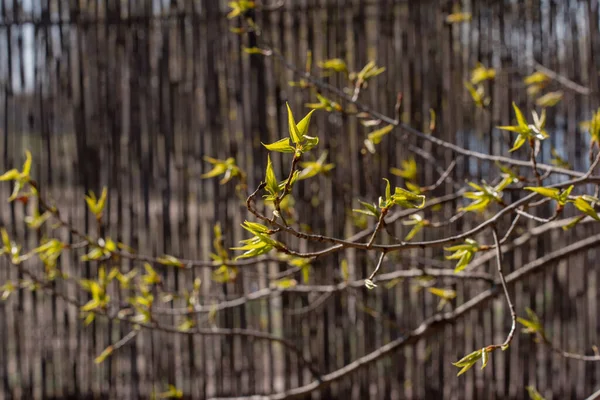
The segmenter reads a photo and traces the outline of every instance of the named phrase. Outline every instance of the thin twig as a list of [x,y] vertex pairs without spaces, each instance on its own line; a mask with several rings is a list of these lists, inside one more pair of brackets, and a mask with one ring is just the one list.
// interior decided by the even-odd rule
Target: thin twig
[[[422,322],[417,328],[402,336],[357,359],[343,367],[324,375],[320,379],[299,387],[281,392],[257,397],[269,400],[288,400],[302,398],[313,392],[345,378],[356,371],[392,354],[405,347],[413,344],[438,332],[444,327],[449,324],[455,323],[475,310],[482,308],[491,300],[501,293],[499,284],[479,294],[453,310],[445,313],[438,313]],[[507,284],[513,284],[519,282],[549,265],[553,265],[569,256],[600,245],[600,233],[548,254],[525,265],[507,276],[505,280]],[[256,399],[255,395],[247,397],[236,397],[245,400]],[[213,398],[213,400],[231,400],[234,398]]]
[[372,281],[375,277],[381,267],[382,264],[386,254],[385,252],[382,252],[378,260],[376,267],[369,277],[367,281]]
[[572,90],[578,93],[586,96],[592,93],[591,89],[581,85],[563,76],[537,62],[535,59],[532,58],[527,62],[537,70],[541,72],[560,83],[567,88]]
[[517,317],[514,305],[511,300],[510,295],[508,291],[506,280],[503,272],[502,271],[502,257],[501,246],[499,241],[496,227],[494,226],[492,229],[496,254],[497,268],[499,276],[509,308],[512,322],[510,331],[502,345],[498,346],[504,349],[509,346],[514,337],[515,331],[516,331]]

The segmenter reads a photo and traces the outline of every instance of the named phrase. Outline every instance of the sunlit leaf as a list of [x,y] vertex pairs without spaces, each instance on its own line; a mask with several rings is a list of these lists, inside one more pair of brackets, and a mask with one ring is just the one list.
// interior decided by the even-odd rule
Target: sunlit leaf
[[536,105],[540,106],[541,107],[552,107],[562,100],[564,93],[561,91],[555,91],[553,92],[549,92],[544,95],[540,97],[536,100]]
[[453,13],[446,16],[446,23],[451,24],[456,24],[466,22],[468,22],[472,20],[472,14],[468,12],[456,12],[458,13]]
[[334,58],[332,59],[325,60],[323,61],[318,63],[319,67],[322,69],[327,70],[331,70],[337,72],[347,72],[348,70],[345,61],[339,58]]
[[470,80],[473,85],[478,85],[478,84],[487,80],[493,80],[496,75],[495,69],[491,68],[487,68],[480,63],[477,63],[477,65],[471,72],[471,78]]
[[528,393],[530,400],[544,400],[544,399],[540,393],[538,392],[534,386],[527,386],[526,389]]
[[585,200],[580,196],[575,199],[574,204],[577,209],[581,211],[585,214],[589,216],[598,221],[600,221],[600,218],[594,208]]
[[385,127],[372,132],[368,135],[368,140],[372,142],[374,144],[379,144],[385,135],[386,135],[391,132],[394,127],[393,125],[389,125]]
[[294,153],[295,151],[295,147],[294,147],[289,144],[291,139],[287,138],[283,138],[271,144],[264,144],[262,145],[270,151],[273,151],[285,153]]

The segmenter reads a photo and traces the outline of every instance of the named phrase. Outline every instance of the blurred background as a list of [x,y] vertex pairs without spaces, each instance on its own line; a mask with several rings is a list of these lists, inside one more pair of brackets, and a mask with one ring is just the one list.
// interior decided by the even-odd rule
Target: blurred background
[[[287,85],[299,79],[273,58],[245,54],[242,48],[256,45],[256,36],[230,33],[240,22],[226,19],[229,8],[224,0],[0,0],[0,168],[4,171],[22,164],[26,148],[33,153],[32,175],[62,209],[63,215],[81,229],[95,230],[83,197],[89,191],[109,187],[105,234],[147,254],[208,260],[212,251],[213,226],[220,222],[227,248],[248,237],[240,225],[249,215],[232,182],[221,186],[217,180],[200,178],[213,167],[202,157],[233,158],[247,173],[251,192],[264,177],[267,153],[262,145],[287,135],[286,100],[298,119],[309,110],[303,104],[316,101],[313,93]],[[589,135],[579,127],[599,107],[600,35],[599,0],[286,0],[282,6],[254,13],[265,37],[292,62],[303,68],[310,49],[318,76],[317,62],[339,56],[355,71],[372,60],[387,69],[362,92],[361,101],[392,117],[398,92],[403,93],[401,120],[420,130],[429,130],[431,108],[437,113],[435,136],[483,153],[508,155],[511,138],[494,127],[513,124],[512,100],[519,104],[528,117],[538,107],[522,79],[535,71],[536,61],[578,85],[565,85],[553,79],[543,91],[561,91],[562,99],[547,111],[550,137],[543,145],[538,160],[550,164],[553,150],[578,170],[587,170]],[[93,359],[127,332],[127,327],[100,318],[85,328],[79,312],[55,296],[21,290],[0,304],[0,398],[121,399],[148,398],[174,384],[190,399],[268,393],[309,383],[313,379],[297,360],[277,344],[240,337],[196,336],[145,332],[98,366]],[[488,369],[476,368],[458,379],[452,362],[480,347],[503,340],[511,324],[503,297],[435,334],[365,367],[320,392],[320,398],[394,399],[527,399],[526,386],[533,385],[548,399],[583,398],[600,387],[599,365],[565,360],[519,333],[509,351],[493,353]],[[422,289],[431,283],[405,279],[368,291],[363,287],[329,293],[277,292],[260,300],[199,316],[199,325],[262,330],[285,337],[303,349],[322,371],[331,372],[405,334],[438,311],[439,298]],[[458,163],[451,176],[456,183],[498,177],[495,165],[462,158],[429,143],[396,133],[386,136],[374,156],[360,151],[369,130],[351,117],[320,112],[315,113],[310,131],[322,140],[309,159],[328,151],[327,161],[336,165],[329,175],[302,182],[294,193],[296,220],[318,233],[345,238],[373,224],[351,212],[361,200],[376,201],[386,176],[399,186],[404,181],[388,171],[415,156],[420,186],[433,184],[454,159]],[[542,318],[555,343],[569,350],[593,355],[591,345],[600,344],[598,251],[589,249],[511,287],[519,316],[530,306]],[[201,301],[207,305],[249,294],[270,285],[269,278],[291,268],[285,264],[264,263],[239,270],[235,280],[224,284],[213,281],[210,267],[188,270],[160,269],[166,285],[174,290],[189,288],[194,278],[202,278]],[[326,285],[368,277],[376,262],[376,255],[347,250],[318,260],[310,267],[309,284]],[[550,231],[508,252],[504,260],[507,273],[565,244],[596,232],[588,223],[569,232]],[[422,267],[453,267],[441,249],[417,249],[388,258],[383,272]],[[32,247],[39,238],[23,221],[27,205],[1,202],[0,224],[24,245]],[[495,79],[484,84],[491,103],[484,109],[476,106],[464,85],[478,62],[497,71]],[[458,296],[443,309],[448,310],[490,287],[486,281],[437,280],[436,286],[455,290]],[[470,215],[443,229],[421,231],[417,238],[430,240],[472,228],[480,217]],[[61,258],[62,270],[93,278],[97,266],[66,255]],[[0,282],[19,280],[19,271],[1,259]],[[434,214],[440,222],[450,217],[463,202],[455,200]],[[289,169],[289,158],[273,156],[276,174],[281,180]],[[472,20],[451,24],[446,17],[458,11],[472,13]],[[88,294],[58,281],[56,288],[84,300]],[[286,238],[292,248],[314,249],[320,246]],[[431,196],[454,192],[452,183],[442,184]],[[515,232],[521,236],[536,224],[523,220]],[[409,152],[409,145],[434,155],[429,160]],[[9,198],[11,186],[0,184],[0,198]],[[341,75],[325,78],[333,85],[344,86]],[[393,231],[402,238],[407,229],[398,224]],[[477,269],[494,274],[493,262]],[[167,318],[173,325],[181,322],[176,316]],[[176,300],[164,307],[183,307]],[[525,151],[512,154],[527,160]],[[302,282],[300,270],[293,277]]]

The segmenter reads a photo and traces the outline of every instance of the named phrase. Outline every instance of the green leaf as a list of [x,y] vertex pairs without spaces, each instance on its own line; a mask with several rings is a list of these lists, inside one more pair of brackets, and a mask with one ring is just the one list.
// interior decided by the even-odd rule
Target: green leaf
[[540,97],[536,100],[536,105],[540,106],[541,107],[552,107],[562,100],[563,96],[563,92],[561,91],[555,91],[553,92],[549,92],[544,95]]
[[529,190],[550,198],[558,200],[559,196],[560,190],[556,188],[534,187],[526,187],[523,189]]
[[328,59],[318,63],[319,67],[326,70],[331,70],[337,72],[347,72],[348,70],[345,61],[339,58],[335,58],[333,59]]
[[279,289],[286,289],[294,287],[297,285],[297,281],[294,279],[287,277],[288,278],[283,278],[278,280],[274,282],[273,283],[274,286]]
[[493,68],[487,68],[478,62],[475,68],[471,72],[471,82],[473,85],[477,85],[487,80],[493,80],[496,75],[496,70]]
[[521,111],[514,101],[512,104],[514,109],[516,118],[517,118],[518,127],[527,129],[528,128],[528,124]]
[[537,71],[532,74],[525,77],[523,82],[527,85],[542,84],[548,82],[550,79],[547,75],[541,72]]
[[434,295],[446,300],[451,300],[455,298],[456,296],[456,291],[449,289],[444,289],[433,287],[427,288],[427,290]]
[[299,131],[297,126],[291,109],[289,105],[290,104],[286,102],[287,109],[288,113],[288,117],[289,133],[291,139],[293,143],[297,145],[302,143],[302,137]]
[[[313,108],[299,123],[298,121],[297,127],[299,134],[301,138],[305,136],[307,134],[311,118],[315,110]],[[316,138],[312,138],[314,139],[312,140],[317,139],[317,143],[318,143],[318,139]]]
[[292,146],[288,143],[290,143],[290,139],[288,138],[283,138],[271,144],[264,144],[262,145],[270,151],[274,151],[284,153],[294,153],[296,148]]
[[303,281],[304,284],[308,284],[309,283],[310,275],[310,264],[306,264],[301,267],[301,269]]
[[266,50],[256,47],[244,47],[243,50],[245,53],[250,54],[269,55],[272,53],[268,50]]
[[477,107],[482,108],[486,107],[491,101],[489,97],[485,96],[485,90],[483,86],[479,84],[476,89],[471,83],[467,81],[463,84],[468,91],[473,101]]
[[186,318],[178,325],[177,329],[181,332],[187,332],[194,328],[195,324],[194,320],[190,318]]
[[519,134],[515,140],[515,141],[512,148],[508,151],[511,152],[513,152],[517,150],[521,147],[526,143],[527,139],[524,135],[520,134]]
[[488,352],[486,349],[482,349],[481,353],[482,355],[481,357],[482,361],[482,365],[481,369],[483,370],[487,365],[489,358]]
[[212,272],[212,280],[218,283],[227,283],[232,281],[236,278],[237,274],[237,268],[229,267],[225,265],[219,266],[219,268]]
[[394,194],[391,197],[392,202],[397,205],[401,206],[405,208],[423,208],[425,204],[426,198],[424,195],[419,195],[407,190],[397,187],[396,186]]
[[585,218],[585,215],[581,215],[574,218],[566,225],[562,227],[562,230],[566,231],[572,228],[580,222]]
[[458,367],[462,368],[456,376],[459,376],[466,372],[482,358],[483,351],[481,349],[477,351],[473,352],[464,357],[460,360],[452,364]]
[[424,225],[422,224],[417,224],[412,228],[406,236],[405,235],[404,241],[409,241],[413,239],[415,237],[417,233],[421,231]]
[[530,398],[530,400],[544,400],[544,399],[534,386],[527,386],[526,389]]
[[305,144],[303,146],[303,151],[309,151],[318,145],[319,141],[319,137],[313,137],[306,135],[302,138],[305,140]]
[[390,168],[390,172],[394,175],[399,176],[407,180],[415,181],[417,177],[417,165],[415,160],[412,156],[410,159],[401,161],[401,168],[393,168],[395,167]]
[[479,247],[478,243],[470,239],[467,239],[464,244],[444,248],[444,250],[454,252],[454,253],[449,256],[444,257],[448,260],[459,260],[453,272],[457,273],[465,269],[467,265],[471,262],[475,252],[479,251],[480,247]]
[[466,22],[468,22],[472,20],[472,14],[468,12],[456,12],[458,13],[453,13],[446,16],[446,20],[445,20],[447,24],[456,24]]
[[184,266],[184,264],[177,258],[173,256],[169,255],[164,255],[162,256],[157,258],[157,262],[163,265],[167,266],[180,267],[180,268]]
[[17,169],[13,169],[8,171],[7,172],[0,176],[0,181],[9,181],[18,179],[20,175],[19,171]]
[[348,261],[345,259],[343,259],[340,265],[342,277],[344,281],[344,282],[348,282],[349,278],[349,272]]
[[585,200],[580,196],[575,199],[574,204],[577,209],[581,211],[585,214],[589,216],[598,221],[600,221],[600,218],[594,208]]
[[279,187],[272,164],[269,154],[266,170],[266,175],[265,179],[266,183],[266,189],[272,196],[276,196],[279,191]]
[[385,198],[386,202],[390,202],[391,200],[391,186],[389,180],[384,178],[385,182],[386,180]]
[[264,225],[255,222],[245,221],[242,225],[243,228],[248,231],[256,235],[257,234],[266,234],[269,232],[269,228],[268,228]]
[[183,398],[183,392],[175,387],[174,385],[170,384],[167,386],[169,387],[168,391],[158,394],[161,399],[171,398],[175,398],[179,399]]
[[372,142],[374,144],[379,144],[385,135],[386,135],[391,132],[394,127],[393,125],[389,125],[385,127],[377,130],[369,134],[368,135],[368,140]]
[[366,209],[353,209],[352,211],[364,214],[370,216],[374,217],[379,218],[380,213],[379,211],[374,204],[369,203],[358,200],[359,202]]

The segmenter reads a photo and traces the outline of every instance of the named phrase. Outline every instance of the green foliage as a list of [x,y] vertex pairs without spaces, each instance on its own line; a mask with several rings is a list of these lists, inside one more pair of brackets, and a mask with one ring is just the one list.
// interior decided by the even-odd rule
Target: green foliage
[[531,400],[544,400],[544,399],[534,386],[527,386],[526,389]]
[[234,259],[252,258],[269,252],[274,248],[283,248],[283,245],[270,237],[270,232],[268,228],[262,224],[246,221],[242,225],[243,228],[254,235],[252,238],[240,241],[244,244],[244,246],[231,248],[234,250],[240,250],[245,252],[241,255],[238,256]]
[[460,211],[472,211],[483,212],[491,203],[495,202],[502,203],[502,189],[508,181],[503,180],[498,186],[494,187],[488,185],[485,181],[480,185],[470,182],[467,183],[473,188],[477,190],[473,192],[465,192],[462,196],[468,199],[473,200],[473,202],[467,206],[459,208]]
[[590,200],[595,203],[598,203],[599,200],[596,198],[591,198],[591,196],[578,196],[573,202],[574,206],[580,211],[596,220],[596,221],[600,221],[600,218],[592,205],[587,201]]
[[267,163],[265,181],[266,184],[265,189],[269,194],[265,199],[272,200],[278,197],[280,189],[277,179],[274,172],[271,160],[269,154]]
[[304,169],[300,172],[297,179],[300,180],[308,179],[320,174],[326,174],[330,172],[334,167],[335,169],[335,164],[331,163],[327,164],[325,162],[328,154],[325,150],[321,155],[316,161],[308,161],[300,162],[298,165]]
[[457,376],[459,376],[466,372],[475,365],[478,361],[482,360],[482,365],[481,369],[485,368],[489,359],[489,354],[492,350],[488,348],[484,348],[473,352],[452,364],[462,369],[458,372]]
[[[263,144],[268,150],[286,153],[295,153],[295,157],[300,157],[303,153],[311,150],[317,145],[319,141],[318,137],[312,137],[307,134],[311,118],[314,110],[312,110],[300,121],[296,123],[293,113],[288,103],[286,103],[288,115],[289,137],[281,139],[271,144]],[[268,171],[266,175],[270,175]],[[274,191],[273,187],[270,188]]]
[[521,180],[517,173],[512,169],[497,162],[496,165],[498,166],[502,173],[501,175],[503,179],[496,187],[496,190],[501,192],[507,187],[513,183],[517,183]]
[[552,159],[550,161],[551,164],[556,166],[559,167],[567,169],[571,169],[572,167],[568,161],[560,156],[554,147],[552,147],[551,150]]
[[240,0],[236,1],[229,1],[228,6],[232,9],[227,15],[227,19],[232,19],[243,15],[250,10],[256,7],[255,1],[245,0]]
[[490,97],[485,95],[485,89],[482,84],[475,86],[470,82],[465,82],[464,84],[470,95],[473,101],[478,108],[484,108],[489,105],[491,101]]
[[97,309],[105,309],[108,305],[111,297],[106,292],[106,284],[107,286],[106,276],[104,268],[99,268],[99,277],[98,281],[84,279],[80,281],[80,285],[85,291],[89,292],[92,298],[83,306],[81,307],[81,311],[87,312],[96,310]]
[[550,78],[545,74],[541,72],[537,71],[532,74],[525,77],[523,81],[527,87],[526,92],[531,96],[535,96],[541,91],[545,88],[550,81]]
[[574,187],[573,184],[566,189],[562,191],[556,188],[536,187],[525,187],[524,189],[532,191],[537,193],[541,195],[552,199],[557,201],[559,205],[564,206],[567,202],[569,198],[570,193]]
[[[18,171],[17,169],[12,169],[6,172],[0,176],[0,181],[13,181],[15,182],[13,191],[11,195],[8,200],[10,203],[18,198],[21,191],[24,187],[30,180],[30,174],[32,161],[32,157],[30,152],[26,150],[26,160],[23,165],[22,171]],[[24,195],[26,198],[32,195],[36,194],[32,187],[32,192]]]
[[0,228],[0,235],[2,239],[2,247],[0,250],[0,256],[5,255],[9,256],[12,263],[16,265],[20,264],[25,258],[20,254],[21,252],[22,246],[18,245],[13,241],[10,238],[6,229],[4,228]]
[[374,145],[378,144],[382,141],[383,137],[392,131],[394,127],[393,125],[389,125],[385,127],[372,132],[368,135],[364,142],[365,146],[371,153],[375,154],[375,149]]
[[552,107],[559,103],[562,99],[564,94],[562,91],[552,91],[554,92],[549,92],[540,97],[536,99],[536,105],[542,107]]
[[365,208],[363,209],[353,209],[352,211],[377,218],[379,218],[380,214],[380,212],[376,205],[371,203],[364,202],[360,200],[358,200],[360,204]]
[[593,113],[591,120],[585,121],[580,124],[581,128],[588,131],[591,137],[591,143],[594,144],[600,145],[600,107],[594,114]]
[[339,58],[335,58],[326,60],[323,61],[318,63],[318,64],[321,69],[336,72],[348,73],[348,69],[346,64],[345,61]]
[[454,272],[457,273],[465,269],[472,259],[475,253],[483,249],[477,242],[471,239],[466,239],[464,244],[449,247],[445,247],[444,250],[449,251],[454,253],[445,257],[448,260],[459,260],[455,267]]
[[543,140],[549,137],[545,130],[546,115],[545,108],[539,116],[535,111],[532,112],[534,120],[534,124],[529,124],[516,104],[513,101],[513,106],[517,120],[517,125],[511,126],[498,126],[498,129],[519,133],[510,151],[511,152],[518,150],[527,140],[531,143],[535,140]]
[[539,318],[531,308],[526,308],[526,312],[529,319],[518,317],[517,321],[524,326],[523,332],[529,334],[536,334],[538,333],[543,334],[544,330],[541,322]]
[[247,54],[252,54],[268,56],[272,54],[270,51],[256,47],[246,47],[242,50]]
[[405,237],[403,240],[408,241],[412,240],[421,229],[426,226],[430,225],[430,222],[422,217],[420,214],[413,214],[409,216],[409,221],[402,221],[403,225],[414,226]]
[[40,229],[45,222],[52,216],[52,212],[46,211],[40,215],[37,207],[34,207],[33,216],[25,216],[24,220],[30,229]]
[[6,281],[4,285],[0,286],[0,290],[1,294],[0,295],[0,299],[1,301],[5,301],[9,298],[11,294],[17,290],[17,288],[13,282],[9,280],[10,281]]
[[272,283],[274,287],[285,290],[286,289],[294,287],[297,285],[297,281],[294,279],[289,277],[285,277],[277,280]]
[[445,289],[433,287],[428,287],[427,291],[441,299],[438,305],[438,310],[441,310],[445,305],[450,303],[454,299],[456,298],[456,291],[449,289]]
[[327,98],[320,93],[316,93],[316,96],[319,102],[317,103],[306,103],[305,106],[314,110],[324,110],[328,112],[334,112],[332,111],[341,112],[344,110],[343,109],[340,104],[332,100]]
[[458,12],[447,15],[445,21],[449,24],[457,24],[471,21],[472,19],[472,14],[468,12]]
[[221,227],[220,223],[216,223],[213,228],[213,233],[214,237],[213,242],[213,247],[215,251],[214,253],[211,253],[211,258],[215,261],[220,262],[224,262],[230,259],[227,251],[223,245],[223,236]]
[[385,72],[386,68],[384,67],[378,67],[374,61],[370,61],[370,62],[366,64],[360,72],[356,73],[349,73],[349,79],[358,87],[366,87],[367,82],[371,79]]
[[379,197],[379,205],[380,209],[389,209],[391,206],[396,205],[406,208],[414,208],[419,209],[424,207],[426,199],[424,195],[420,195],[404,189],[396,187],[393,194],[391,192],[391,188],[389,180],[385,179],[386,183],[386,188],[385,197]]
[[156,261],[160,264],[167,266],[177,267],[181,268],[185,265],[177,258],[173,256],[169,255],[163,255],[159,257],[157,257]]
[[179,399],[183,398],[183,392],[175,386],[171,384],[168,385],[168,390],[165,392],[159,394],[160,399],[165,399],[169,398],[171,399],[176,398],[174,399]]
[[212,280],[218,283],[226,283],[234,281],[236,278],[238,273],[238,269],[234,267],[230,267],[226,265],[219,266],[219,268],[212,272],[211,276]]
[[225,184],[237,177],[241,179],[245,179],[246,174],[241,168],[236,165],[235,159],[231,157],[224,160],[216,159],[208,156],[204,156],[203,159],[213,165],[213,167],[210,171],[200,176],[204,179],[216,177],[222,175],[224,177],[220,180],[220,184]]
[[493,68],[486,68],[482,63],[478,62],[475,68],[471,72],[471,77],[470,81],[472,85],[477,85],[485,81],[490,80],[494,80],[496,76],[496,70]]
[[407,180],[412,181],[416,181],[417,177],[417,165],[414,157],[410,157],[409,159],[401,161],[401,168],[397,168],[393,167],[388,171],[394,175],[399,176]]
[[96,217],[97,219],[101,219],[106,202],[108,191],[106,187],[104,187],[101,194],[100,198],[97,198],[95,193],[92,191],[90,191],[89,195],[85,196],[85,199],[89,209]]
[[295,147],[290,144],[291,143],[290,138],[283,138],[271,144],[263,144],[263,146],[268,149],[266,150],[284,153],[295,153],[296,149]]

